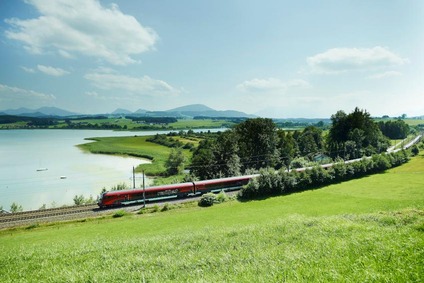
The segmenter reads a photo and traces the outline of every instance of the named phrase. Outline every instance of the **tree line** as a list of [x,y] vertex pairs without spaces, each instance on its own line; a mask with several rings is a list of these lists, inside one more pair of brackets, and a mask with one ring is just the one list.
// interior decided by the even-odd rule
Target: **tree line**
[[[328,131],[324,133],[320,127],[314,126],[309,126],[300,131],[285,131],[277,128],[276,124],[271,119],[263,118],[249,119],[214,137],[204,139],[194,151],[190,168],[191,174],[200,179],[207,179],[233,176],[256,171],[262,168],[287,169],[294,167],[303,167],[307,164],[329,162],[335,160],[347,160],[381,153],[386,151],[390,144],[386,128],[395,128],[402,132],[402,136],[408,135],[409,127],[404,121],[394,121],[396,127],[392,127],[392,123],[377,124],[366,110],[355,108],[351,113],[347,114],[342,110],[331,116],[332,123]],[[383,132],[381,124],[385,127]]]

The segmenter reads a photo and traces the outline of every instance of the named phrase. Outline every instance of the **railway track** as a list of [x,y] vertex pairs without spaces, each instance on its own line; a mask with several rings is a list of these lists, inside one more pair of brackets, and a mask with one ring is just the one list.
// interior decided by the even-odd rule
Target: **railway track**
[[73,206],[40,210],[29,211],[7,214],[0,214],[0,229],[3,228],[33,223],[38,221],[43,222],[50,222],[50,220],[60,219],[62,218],[65,220],[73,218],[67,216],[75,216],[80,217],[85,214],[89,215],[91,214],[95,214],[99,207],[95,204],[91,204],[89,205]]
[[[136,204],[124,206],[100,209],[97,204],[88,204],[90,205],[73,206],[29,211],[7,214],[0,214],[0,229],[22,226],[28,226],[40,223],[48,223],[81,219],[110,214],[118,210],[125,210],[129,212],[134,212],[140,210],[143,206],[143,204]],[[191,201],[200,199],[198,196],[193,198],[183,199],[171,199],[146,203],[146,208],[155,205],[162,205],[166,203],[179,203]]]

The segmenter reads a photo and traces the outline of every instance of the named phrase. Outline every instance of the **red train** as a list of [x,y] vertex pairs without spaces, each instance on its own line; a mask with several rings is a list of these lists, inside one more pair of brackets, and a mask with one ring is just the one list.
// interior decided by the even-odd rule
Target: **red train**
[[249,182],[250,179],[259,176],[257,175],[245,175],[247,176],[233,177],[201,181],[190,182],[177,184],[151,187],[144,189],[138,189],[114,191],[103,193],[99,198],[98,204],[100,208],[125,205],[143,202],[144,200],[151,201],[174,198],[180,198],[199,195],[209,192],[217,192],[222,190],[226,191],[238,189]]

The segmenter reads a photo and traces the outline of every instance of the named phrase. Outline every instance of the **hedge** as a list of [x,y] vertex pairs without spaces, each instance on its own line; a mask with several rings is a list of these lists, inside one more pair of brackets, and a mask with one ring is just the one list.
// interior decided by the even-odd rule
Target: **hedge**
[[300,172],[294,170],[287,172],[283,170],[277,171],[270,169],[261,170],[259,177],[252,179],[249,183],[238,192],[238,199],[250,199],[287,194],[312,189],[331,184],[356,178],[362,177],[366,175],[382,172],[387,169],[401,165],[409,160],[409,154],[404,150],[395,153],[385,154],[377,154],[370,157],[365,157],[357,162],[347,163],[341,162],[335,163],[332,167],[325,169],[319,166],[313,167]]

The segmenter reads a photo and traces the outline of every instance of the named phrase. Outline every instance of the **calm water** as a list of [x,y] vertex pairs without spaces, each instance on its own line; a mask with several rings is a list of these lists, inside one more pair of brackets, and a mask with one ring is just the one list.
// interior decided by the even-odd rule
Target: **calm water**
[[[24,210],[39,209],[44,203],[49,207],[67,204],[73,204],[73,196],[82,194],[86,197],[92,195],[95,199],[103,187],[109,189],[116,184],[124,182],[132,188],[132,167],[149,161],[136,158],[84,153],[74,145],[89,142],[83,138],[92,137],[148,135],[156,134],[156,132],[123,132],[83,130],[2,130],[0,134],[0,204],[4,209],[9,210],[11,204],[15,202],[23,206]],[[140,186],[142,182],[142,176],[136,175],[136,186]],[[42,168],[48,168],[44,171],[36,171]]]

